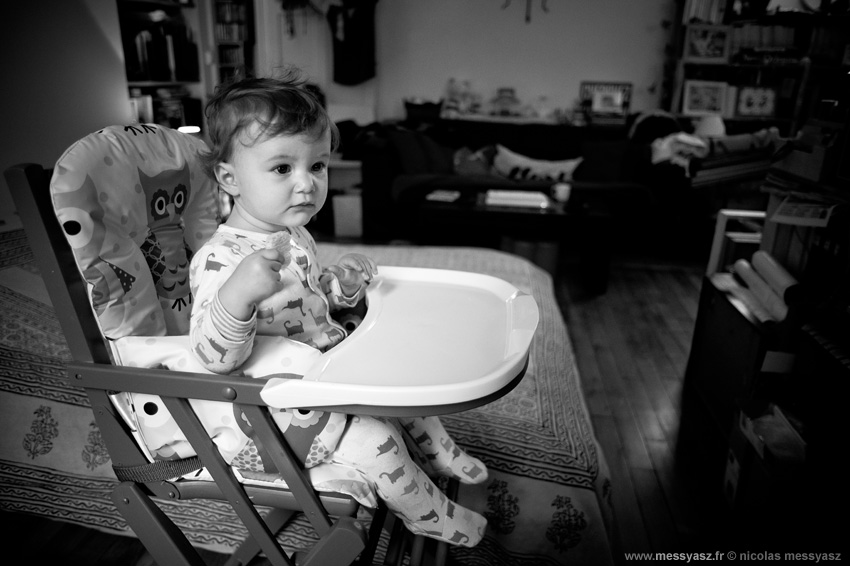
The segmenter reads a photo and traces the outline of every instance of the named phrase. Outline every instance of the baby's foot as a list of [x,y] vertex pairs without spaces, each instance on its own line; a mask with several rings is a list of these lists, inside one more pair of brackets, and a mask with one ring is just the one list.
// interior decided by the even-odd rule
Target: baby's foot
[[431,464],[432,469],[439,475],[455,478],[462,483],[470,485],[479,484],[487,480],[488,476],[488,472],[486,467],[480,460],[469,455],[455,446],[455,450],[450,453],[451,458],[447,458],[445,453],[437,455],[437,459]]
[[474,547],[482,540],[488,521],[481,515],[447,499],[444,513],[441,517],[436,510],[432,510],[428,513],[420,517],[419,521],[411,522],[405,521],[407,527],[412,533],[425,536],[455,545],[467,547]]

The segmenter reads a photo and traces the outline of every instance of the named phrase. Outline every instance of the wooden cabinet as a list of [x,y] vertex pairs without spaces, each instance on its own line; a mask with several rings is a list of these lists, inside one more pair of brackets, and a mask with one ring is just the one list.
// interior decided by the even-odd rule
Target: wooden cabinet
[[669,109],[674,114],[694,118],[709,114],[719,114],[724,118],[728,133],[739,133],[776,125],[785,136],[795,134],[806,119],[816,113],[821,101],[837,95],[842,77],[847,71],[848,62],[847,46],[850,41],[850,18],[845,14],[828,14],[799,11],[774,13],[734,12],[733,6],[741,4],[724,0],[687,0],[680,3],[674,42],[675,59]]
[[253,0],[214,0],[213,9],[213,34],[216,47],[216,63],[219,83],[226,82],[234,77],[242,77],[249,76],[253,71],[253,54],[255,41]]

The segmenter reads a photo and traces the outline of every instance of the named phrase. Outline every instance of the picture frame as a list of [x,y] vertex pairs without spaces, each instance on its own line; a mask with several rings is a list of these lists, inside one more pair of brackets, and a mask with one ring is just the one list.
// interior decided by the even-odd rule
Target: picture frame
[[580,99],[582,106],[590,112],[591,116],[598,117],[626,117],[629,111],[632,89],[632,83],[618,82],[595,82],[585,81],[580,84]]
[[728,63],[730,58],[731,30],[729,26],[703,24],[692,24],[687,26],[682,57],[685,62],[708,64],[721,64]]
[[718,115],[722,116],[726,114],[728,84],[724,82],[712,81],[689,80],[684,83],[684,89],[682,113],[687,116],[703,116]]
[[774,116],[776,111],[777,90],[767,87],[743,86],[739,88],[738,93],[735,110],[735,115],[741,117],[770,117]]

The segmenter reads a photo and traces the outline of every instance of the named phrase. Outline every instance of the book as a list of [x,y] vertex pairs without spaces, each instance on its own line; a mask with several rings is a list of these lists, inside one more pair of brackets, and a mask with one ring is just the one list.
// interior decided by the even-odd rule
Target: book
[[447,190],[439,189],[428,193],[425,197],[426,200],[438,202],[455,202],[460,196],[460,192],[455,190]]
[[487,190],[485,198],[485,204],[492,206],[505,206],[531,208],[548,208],[551,204],[548,196],[541,192],[537,191],[505,190]]

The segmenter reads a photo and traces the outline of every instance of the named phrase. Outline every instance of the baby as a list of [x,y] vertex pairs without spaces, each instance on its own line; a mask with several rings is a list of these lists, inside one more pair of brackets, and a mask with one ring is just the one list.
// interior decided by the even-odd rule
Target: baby
[[[315,243],[305,226],[324,204],[327,196],[328,163],[339,133],[321,105],[291,70],[285,77],[245,79],[219,88],[206,107],[211,150],[204,158],[207,169],[233,201],[232,212],[207,243],[193,256],[190,270],[194,305],[191,318],[192,348],[199,360],[211,371],[228,374],[241,366],[251,354],[255,334],[278,335],[307,344],[324,352],[341,342],[348,334],[329,314],[336,310],[355,305],[378,270],[372,258],[356,253],[343,256],[337,265],[322,267],[317,260]],[[326,462],[357,469],[372,485],[378,495],[412,532],[463,546],[475,546],[481,539],[487,524],[484,517],[445,498],[424,470],[471,484],[483,482],[488,476],[484,464],[459,449],[436,417],[397,419],[421,452],[418,465],[411,459],[396,421],[365,416],[293,410],[283,433],[308,468]],[[250,446],[251,453],[240,454],[232,464],[249,470],[257,466],[253,451],[263,452],[262,446]]]

